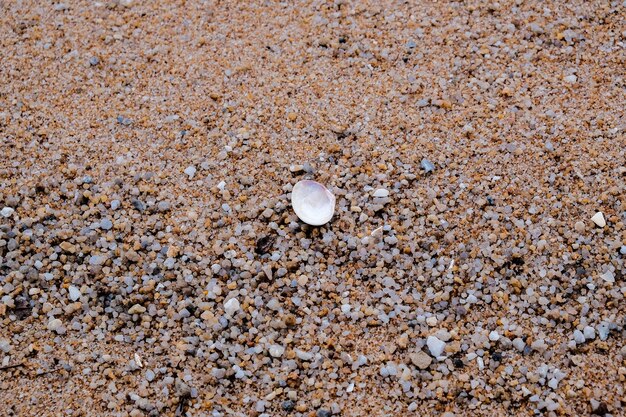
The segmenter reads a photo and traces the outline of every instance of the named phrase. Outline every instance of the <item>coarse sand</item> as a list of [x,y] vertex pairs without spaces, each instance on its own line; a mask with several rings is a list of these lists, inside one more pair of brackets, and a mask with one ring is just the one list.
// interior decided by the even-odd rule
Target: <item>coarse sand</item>
[[[0,0],[0,416],[435,416],[626,415],[626,225],[626,4],[622,1],[298,1],[166,0],[66,1]],[[292,185],[306,178],[322,183],[336,196],[336,211],[330,223],[316,228],[299,221],[290,204]]]

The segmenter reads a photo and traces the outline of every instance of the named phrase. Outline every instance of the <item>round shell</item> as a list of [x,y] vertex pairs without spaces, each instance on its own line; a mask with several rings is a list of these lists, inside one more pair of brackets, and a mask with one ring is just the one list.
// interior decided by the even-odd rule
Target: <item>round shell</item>
[[310,225],[317,226],[325,224],[330,221],[334,213],[336,200],[334,195],[323,185],[315,181],[309,180],[303,180],[295,184],[292,191],[291,201],[294,210],[299,219]]

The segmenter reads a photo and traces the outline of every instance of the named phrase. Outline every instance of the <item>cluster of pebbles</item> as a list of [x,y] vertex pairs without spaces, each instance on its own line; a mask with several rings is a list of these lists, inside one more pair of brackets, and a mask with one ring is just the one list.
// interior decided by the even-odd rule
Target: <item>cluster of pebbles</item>
[[[364,415],[622,415],[626,399],[626,263],[626,75],[624,71],[626,6],[618,1],[405,2],[401,1],[268,2],[213,1],[42,1],[0,2],[0,400],[3,415],[359,416]],[[315,228],[300,221],[289,203],[294,184],[307,178],[325,184],[337,199],[331,222]]]

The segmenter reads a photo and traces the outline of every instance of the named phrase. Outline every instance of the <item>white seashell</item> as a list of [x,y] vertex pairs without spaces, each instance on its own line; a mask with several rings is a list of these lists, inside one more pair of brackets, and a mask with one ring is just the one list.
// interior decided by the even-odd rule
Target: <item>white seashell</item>
[[326,187],[319,183],[311,180],[303,180],[295,184],[292,191],[291,203],[298,218],[309,225],[318,226],[325,224],[330,221],[334,213],[335,207],[335,197]]

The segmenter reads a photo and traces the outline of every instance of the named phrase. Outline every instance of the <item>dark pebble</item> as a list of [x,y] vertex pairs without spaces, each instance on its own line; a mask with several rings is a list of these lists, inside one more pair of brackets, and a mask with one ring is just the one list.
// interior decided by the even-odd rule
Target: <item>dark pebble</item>
[[285,400],[287,401],[282,402],[281,406],[283,410],[287,411],[291,411],[293,410],[295,406],[294,402],[290,400]]

